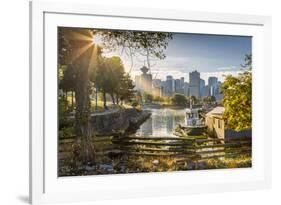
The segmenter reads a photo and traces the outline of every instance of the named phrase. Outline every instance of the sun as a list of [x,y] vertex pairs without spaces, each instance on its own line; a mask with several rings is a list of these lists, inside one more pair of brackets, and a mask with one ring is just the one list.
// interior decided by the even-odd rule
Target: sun
[[91,38],[91,44],[95,44],[95,37],[93,35]]
[[99,35],[93,35],[91,41],[91,43],[97,45],[101,46],[103,42],[101,36]]

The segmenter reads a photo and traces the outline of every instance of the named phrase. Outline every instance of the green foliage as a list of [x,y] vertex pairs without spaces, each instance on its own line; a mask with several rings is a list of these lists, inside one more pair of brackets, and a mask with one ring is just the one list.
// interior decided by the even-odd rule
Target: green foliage
[[152,95],[148,93],[143,93],[143,97],[142,98],[145,103],[152,103],[153,99],[153,95]]
[[245,55],[245,59],[244,57],[245,63],[242,65],[241,65],[243,68],[249,70],[249,71],[252,70],[252,55],[250,54]]
[[187,99],[184,95],[180,94],[175,94],[172,98],[171,100],[173,105],[177,105],[186,106],[188,103]]
[[158,102],[164,102],[165,101],[164,97],[158,96],[154,96],[153,99],[153,101]]
[[102,37],[103,41],[103,46],[110,50],[114,50],[120,48],[131,56],[131,61],[133,55],[141,55],[146,57],[148,66],[150,69],[150,58],[160,59],[164,59],[166,56],[164,52],[168,45],[168,41],[173,38],[171,33],[163,32],[131,31],[100,31],[94,30],[93,32],[97,33]]
[[99,91],[105,94],[107,93],[111,95],[113,102],[119,104],[119,101],[129,101],[129,103],[133,97],[134,99],[134,86],[129,74],[125,73],[124,68],[123,62],[122,61],[119,57],[115,56],[114,57],[108,58],[102,58],[99,65],[93,78],[93,80]]
[[199,103],[199,99],[198,99],[194,96],[189,96],[187,100],[188,100],[188,104],[191,103],[192,103],[192,105]]
[[120,58],[118,57],[114,57],[110,58],[102,58],[94,76],[93,80],[96,85],[101,92],[111,93],[119,86],[121,79],[124,74],[124,67],[122,62]]
[[64,98],[60,97],[59,100],[58,104],[59,108],[58,111],[59,109],[59,128],[62,129],[60,128],[66,127],[72,125],[72,123],[70,119],[69,120],[70,111],[68,107],[68,103],[66,98]]
[[[63,73],[62,75],[61,73],[61,77],[59,77],[59,87],[65,92],[70,91],[74,91],[75,89],[76,76],[75,71],[76,73],[74,66],[71,65],[67,66],[63,65],[58,67],[64,68]],[[61,71],[60,73],[60,68],[59,70],[59,74],[60,76]]]
[[213,96],[208,96],[204,98],[203,97],[203,102],[210,105],[216,102],[216,98]]
[[116,88],[116,92],[120,98],[121,101],[131,102],[132,100],[135,96],[135,92],[133,82],[131,79],[130,75],[128,73],[121,75],[120,85],[121,86]]
[[225,108],[224,117],[227,127],[228,127],[237,131],[242,131],[240,130],[251,128],[252,124],[252,72],[246,71],[237,77],[231,76],[232,75],[227,76],[225,81],[222,85],[221,89],[224,95],[223,104]]

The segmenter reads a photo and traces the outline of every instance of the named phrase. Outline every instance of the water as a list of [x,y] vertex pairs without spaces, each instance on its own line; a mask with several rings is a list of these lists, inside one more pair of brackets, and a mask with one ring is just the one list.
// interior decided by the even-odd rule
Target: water
[[152,113],[151,117],[141,125],[139,129],[136,133],[137,136],[154,136],[169,137],[176,136],[172,134],[174,129],[178,124],[186,124],[185,109],[168,109],[170,108],[155,109],[149,108],[146,110],[150,110]]

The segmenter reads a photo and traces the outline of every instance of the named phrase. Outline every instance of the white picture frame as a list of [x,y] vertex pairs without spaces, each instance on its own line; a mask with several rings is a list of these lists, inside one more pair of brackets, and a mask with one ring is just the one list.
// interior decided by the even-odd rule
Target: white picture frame
[[[111,199],[134,197],[157,196],[228,191],[236,191],[254,189],[267,188],[271,187],[271,18],[262,16],[198,12],[193,12],[181,10],[172,10],[113,7],[74,3],[65,3],[36,1],[30,3],[30,134],[30,203],[39,204],[54,202],[70,202],[90,200]],[[57,89],[57,78],[56,73],[57,65],[56,57],[57,36],[56,30],[58,26],[113,28],[181,32],[235,35],[245,35],[253,37],[253,118],[253,167],[244,169],[212,170],[165,173],[132,174],[120,175],[57,178],[57,129],[56,125],[57,111],[56,96],[53,91]]]

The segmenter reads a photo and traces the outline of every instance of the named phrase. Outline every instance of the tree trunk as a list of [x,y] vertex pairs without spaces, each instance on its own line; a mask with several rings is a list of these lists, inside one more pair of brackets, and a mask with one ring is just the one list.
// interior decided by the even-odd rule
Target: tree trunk
[[71,104],[72,110],[74,107],[74,93],[75,92],[71,91]]
[[75,115],[76,123],[76,128],[78,136],[78,141],[80,141],[81,148],[80,152],[80,156],[83,163],[86,164],[93,163],[95,160],[95,153],[94,148],[92,142],[92,133],[93,133],[90,122],[91,115],[90,110],[90,104],[89,95],[86,94],[89,92],[89,86],[84,82],[82,83],[77,83],[77,89],[75,97],[76,101],[76,111]]
[[147,59],[147,65],[149,70],[150,70],[150,66],[152,65],[150,65],[149,52],[148,47],[146,51],[147,51],[146,57]]
[[75,90],[75,100],[76,106],[75,115],[76,127],[77,141],[80,146],[80,153],[79,153],[82,164],[91,164],[95,162],[95,152],[94,147],[92,143],[93,131],[91,125],[91,115],[90,92],[89,66],[89,65],[93,50],[92,48],[84,52],[72,65],[76,71]]
[[119,104],[119,96],[120,95],[116,94],[116,102],[118,106]]
[[113,104],[115,104],[115,100],[114,95],[112,92],[110,95],[112,99]]
[[103,92],[103,101],[104,109],[108,109],[106,103],[106,92]]

